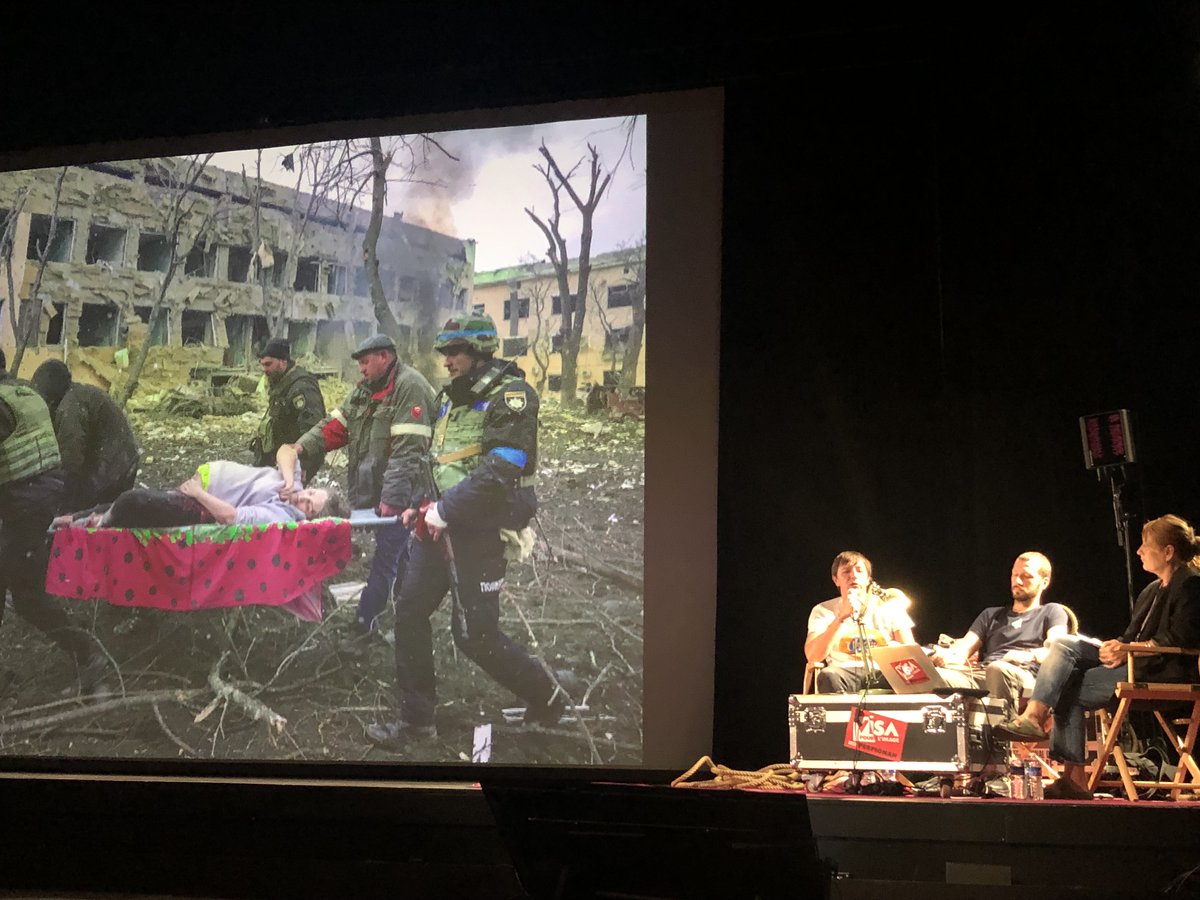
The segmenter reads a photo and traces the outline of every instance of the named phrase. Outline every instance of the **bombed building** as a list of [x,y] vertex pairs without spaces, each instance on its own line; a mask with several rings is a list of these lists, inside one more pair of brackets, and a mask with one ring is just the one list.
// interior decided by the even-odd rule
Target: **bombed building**
[[[10,309],[9,291],[25,302],[36,291],[40,304],[28,343],[22,373],[47,357],[64,358],[103,385],[119,378],[120,350],[149,339],[152,359],[187,359],[213,366],[249,366],[271,332],[287,333],[296,356],[339,367],[357,342],[379,329],[363,256],[371,212],[333,195],[306,193],[208,165],[193,181],[188,159],[157,158],[0,174],[0,234],[9,236],[11,264],[0,278],[0,297]],[[384,216],[376,247],[384,300],[398,323],[399,342],[416,361],[428,354],[438,324],[453,312],[470,308],[475,244],[406,222],[398,215]],[[0,309],[0,346],[11,356],[15,343],[12,315]],[[157,301],[162,309],[150,334],[151,313]]]

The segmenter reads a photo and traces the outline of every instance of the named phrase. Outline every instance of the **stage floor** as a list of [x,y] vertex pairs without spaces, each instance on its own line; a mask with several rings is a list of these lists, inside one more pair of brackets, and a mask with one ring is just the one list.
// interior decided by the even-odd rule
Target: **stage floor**
[[[117,891],[215,897],[396,896],[397,885],[407,885],[415,896],[508,900],[520,895],[510,854],[480,785],[465,782],[343,783],[236,781],[0,777],[0,845],[7,851],[0,891]],[[688,791],[724,795],[722,799],[748,806],[766,797],[774,809],[807,814],[818,855],[838,872],[830,895],[838,900],[885,896],[890,899],[1090,897],[1112,900],[1160,895],[1166,886],[1200,865],[1200,802],[1099,800],[1090,802],[1016,801],[999,798],[876,797],[835,793]],[[686,793],[661,785],[646,787],[658,797]]]
[[[1011,885],[1057,891],[1074,888],[1089,896],[1155,896],[1172,881],[1200,864],[1200,802],[1095,800],[1089,802],[1027,801],[992,798],[869,797],[831,793],[806,794],[819,856],[832,862],[843,880],[839,897],[870,896],[849,891],[854,882],[924,885],[943,884],[995,885],[994,892],[974,896],[1007,896],[1000,886]],[[889,900],[899,900],[908,894],[888,890]]]

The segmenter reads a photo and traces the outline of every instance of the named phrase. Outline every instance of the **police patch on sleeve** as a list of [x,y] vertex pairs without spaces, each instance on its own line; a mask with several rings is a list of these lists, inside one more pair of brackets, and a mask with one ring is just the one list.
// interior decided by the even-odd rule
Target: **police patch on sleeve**
[[292,403],[294,407],[298,410],[304,409],[306,405],[305,399],[303,395],[296,395],[293,399]]
[[519,412],[525,409],[527,402],[525,391],[504,391],[503,398],[506,406],[515,412]]

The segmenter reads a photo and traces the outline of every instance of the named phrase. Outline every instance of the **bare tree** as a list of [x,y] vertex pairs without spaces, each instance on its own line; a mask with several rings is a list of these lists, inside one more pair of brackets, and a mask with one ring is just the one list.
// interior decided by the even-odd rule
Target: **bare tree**
[[40,320],[42,304],[40,294],[42,281],[53,245],[57,234],[59,221],[59,207],[63,182],[69,167],[63,167],[56,179],[53,197],[51,217],[48,234],[45,243],[38,248],[38,266],[34,282],[28,297],[20,303],[14,334],[16,344],[14,356],[10,369],[14,375],[18,373],[28,343],[36,336]]
[[270,337],[285,337],[289,321],[287,300],[294,291],[301,255],[305,251],[308,228],[314,217],[323,216],[341,224],[347,221],[349,212],[363,187],[362,163],[368,157],[350,141],[334,141],[302,145],[289,155],[296,177],[285,258],[279,276],[280,292],[269,292],[264,276],[264,310],[267,315]]
[[12,265],[15,235],[18,221],[23,210],[28,193],[26,188],[20,188],[16,193],[13,206],[8,212],[0,238],[0,265],[4,266],[7,283],[6,297],[9,301],[10,320],[14,337],[18,334],[18,325],[17,312],[20,300],[16,297]]
[[624,262],[623,268],[631,304],[632,318],[621,366],[619,390],[626,395],[636,384],[638,366],[645,327],[646,311],[646,242],[644,233],[639,243],[618,250]]
[[[400,346],[400,326],[387,300],[379,270],[378,241],[381,231],[386,200],[387,176],[393,157],[391,152],[384,153],[380,137],[371,137],[369,141],[371,160],[372,207],[368,226],[363,242],[363,258],[369,283],[372,303],[377,323],[382,333],[391,337]],[[409,358],[409,354],[405,353],[405,359]]]
[[[588,192],[585,200],[576,190],[571,180],[583,163],[581,159],[565,175],[544,142],[538,148],[546,164],[534,165],[546,181],[552,196],[552,214],[544,221],[528,206],[525,211],[543,233],[548,243],[548,254],[556,274],[562,305],[562,374],[561,395],[563,406],[577,406],[577,363],[586,311],[591,264],[590,259],[593,215],[613,177],[601,167],[598,152],[593,145],[588,145],[590,159]],[[569,287],[569,255],[561,221],[561,195],[564,191],[581,215],[578,260],[577,286],[574,298]]]
[[[370,293],[377,323],[381,332],[392,337],[406,360],[415,361],[412,347],[402,340],[401,326],[390,305],[382,280],[378,255],[378,243],[385,211],[388,183],[424,184],[436,187],[441,185],[435,180],[426,179],[422,174],[429,168],[432,156],[439,155],[454,162],[459,160],[429,133],[387,138],[386,148],[382,137],[369,138],[371,196],[372,200],[370,220],[363,242],[363,258],[370,286]],[[414,331],[418,347],[432,346],[432,338],[439,324],[434,320],[436,293],[429,308],[422,307],[422,318],[416,322]],[[445,274],[453,293],[466,277],[466,260],[456,272],[448,269]]]
[[[165,188],[160,211],[164,237],[168,248],[168,262],[160,288],[152,306],[148,322],[149,332],[132,363],[118,403],[123,410],[135,391],[149,354],[151,342],[150,338],[164,310],[167,293],[179,264],[205,236],[214,223],[216,209],[211,207],[199,222],[194,221],[198,201],[194,195],[196,185],[214,154],[210,153],[203,157],[193,156],[183,161],[165,160],[157,163],[160,170],[158,174]],[[185,225],[191,233],[184,247]],[[182,172],[177,171],[177,165],[182,165]]]
[[548,379],[549,362],[553,347],[550,331],[550,318],[552,311],[546,303],[550,296],[550,282],[537,277],[538,261],[528,258],[523,261],[523,266],[529,274],[526,290],[529,302],[532,325],[529,341],[529,351],[534,360],[535,376],[535,387],[539,395],[544,393]]

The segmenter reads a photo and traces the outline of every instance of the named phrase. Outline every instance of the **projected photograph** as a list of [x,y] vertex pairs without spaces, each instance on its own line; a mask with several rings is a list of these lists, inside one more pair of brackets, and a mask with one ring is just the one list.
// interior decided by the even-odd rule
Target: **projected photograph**
[[0,756],[21,757],[638,766],[643,760],[643,647],[646,360],[646,117],[631,116],[436,133],[393,135],[0,172],[0,581]]

